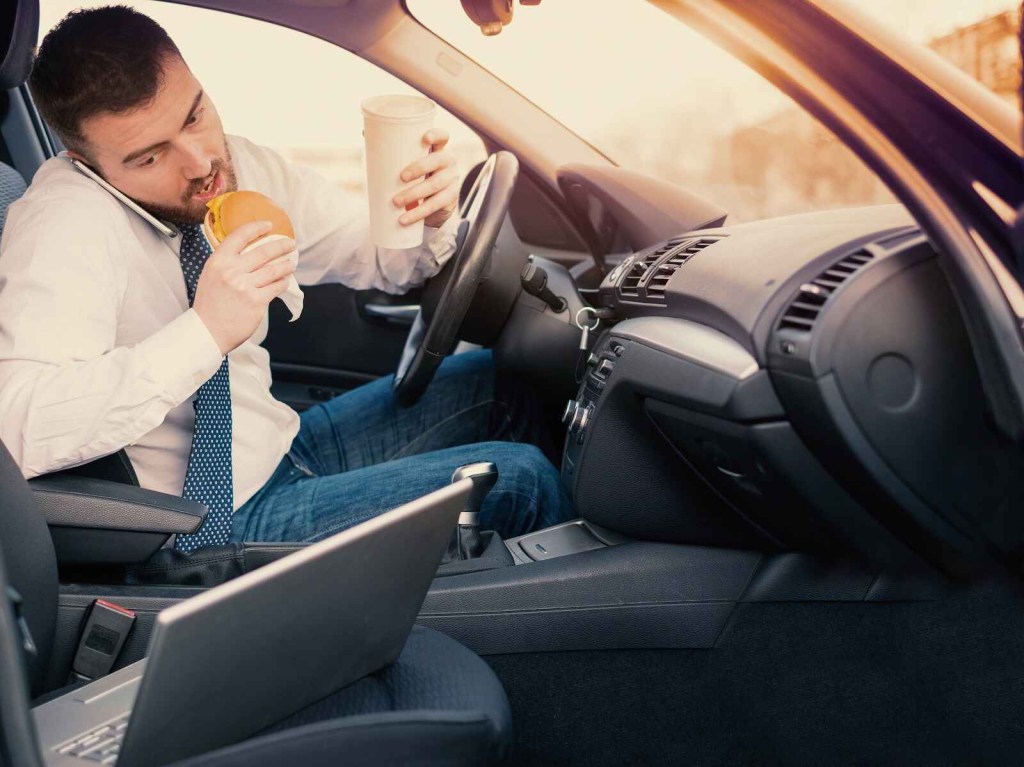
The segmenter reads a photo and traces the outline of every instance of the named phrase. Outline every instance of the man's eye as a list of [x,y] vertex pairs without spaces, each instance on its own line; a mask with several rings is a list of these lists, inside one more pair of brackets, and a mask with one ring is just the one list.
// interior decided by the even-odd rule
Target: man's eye
[[201,118],[204,110],[200,109],[193,114],[188,121],[187,125],[191,126],[197,123]]
[[153,165],[156,161],[156,155],[151,155],[144,160],[138,163],[138,167],[145,167]]

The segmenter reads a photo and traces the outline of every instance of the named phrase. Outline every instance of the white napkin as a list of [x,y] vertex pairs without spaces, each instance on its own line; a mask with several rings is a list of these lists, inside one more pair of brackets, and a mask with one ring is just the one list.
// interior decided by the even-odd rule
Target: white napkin
[[[298,319],[302,312],[304,301],[304,295],[293,274],[289,277],[287,290],[279,296],[291,313],[291,321]],[[240,254],[245,254],[257,246],[279,239],[284,239],[283,235],[275,234],[270,234],[255,241],[246,247]],[[298,255],[297,249],[284,256],[297,265]]]

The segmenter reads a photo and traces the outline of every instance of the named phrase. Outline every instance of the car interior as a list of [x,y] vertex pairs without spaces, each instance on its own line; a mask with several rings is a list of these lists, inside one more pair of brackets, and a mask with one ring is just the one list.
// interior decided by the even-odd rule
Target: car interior
[[[881,107],[859,137],[839,106],[806,100],[897,194],[900,203],[734,223],[728,211],[686,189],[617,166],[522,95],[419,23],[402,2],[190,0],[190,4],[251,16],[327,39],[412,84],[480,134],[490,156],[465,179],[459,213],[468,221],[459,255],[420,291],[401,297],[328,285],[307,288],[304,316],[293,324],[275,303],[265,345],[274,361],[274,394],[298,410],[392,372],[396,399],[411,404],[426,390],[439,361],[461,342],[492,348],[498,371],[534,384],[562,444],[554,457],[578,518],[507,541],[490,531],[461,526],[427,593],[416,622],[465,646],[432,645],[440,688],[473,687],[462,648],[481,656],[506,691],[512,716],[508,764],[1009,763],[1024,744],[1019,712],[1024,693],[1014,673],[1024,652],[1024,617],[1017,587],[1024,570],[1024,440],[1013,398],[1024,358],[1007,361],[989,332],[1003,316],[1019,350],[1024,303],[1012,259],[1012,215],[1024,204],[1018,122],[957,79],[944,90],[913,68],[914,58],[859,51],[867,43],[813,3],[783,20],[751,8],[730,34],[771,37],[792,56],[812,48],[832,78],[859,62],[842,97],[868,114],[874,76],[904,90],[903,125]],[[207,510],[196,502],[141,488],[125,451],[26,482],[6,451],[0,451],[0,542],[5,568],[36,649],[28,668],[29,697],[38,702],[66,686],[87,617],[98,599],[114,602],[138,616],[112,670],[143,659],[159,612],[299,550],[302,543],[245,543],[181,552],[164,547],[172,535],[195,532]],[[40,25],[37,0],[13,0],[0,9],[0,217],[58,146],[35,110],[25,83]],[[657,0],[668,12],[726,40],[708,3]],[[459,760],[498,759],[493,734],[452,747]],[[271,747],[201,764],[278,764]],[[967,247],[988,267],[984,285],[953,254]],[[836,27],[830,52],[798,24]],[[974,239],[958,240],[938,209],[955,212]],[[366,763],[391,763],[379,740],[364,742]],[[6,682],[0,712],[10,719],[17,691]],[[795,69],[778,72],[778,85],[801,92]],[[933,141],[906,138],[924,119]],[[926,188],[946,202],[930,210]],[[488,709],[482,693],[465,706]]]

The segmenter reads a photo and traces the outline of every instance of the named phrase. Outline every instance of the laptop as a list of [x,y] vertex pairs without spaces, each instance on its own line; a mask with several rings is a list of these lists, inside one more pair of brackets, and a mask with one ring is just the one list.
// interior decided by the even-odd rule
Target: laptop
[[45,765],[82,767],[116,763],[120,767],[156,767],[244,740],[295,712],[398,659],[473,484],[471,479],[464,479],[162,611],[157,618],[147,658],[33,709]]

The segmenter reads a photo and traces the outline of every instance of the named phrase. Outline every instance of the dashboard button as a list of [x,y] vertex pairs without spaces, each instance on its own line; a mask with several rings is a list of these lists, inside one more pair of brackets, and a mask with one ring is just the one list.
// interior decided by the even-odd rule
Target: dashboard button
[[578,444],[583,444],[586,436],[586,430],[590,422],[593,409],[593,405],[584,408],[580,420],[577,441]]
[[568,430],[571,435],[581,429],[584,419],[588,419],[587,413],[587,409],[577,402],[576,407],[573,413],[571,422],[569,424]]

